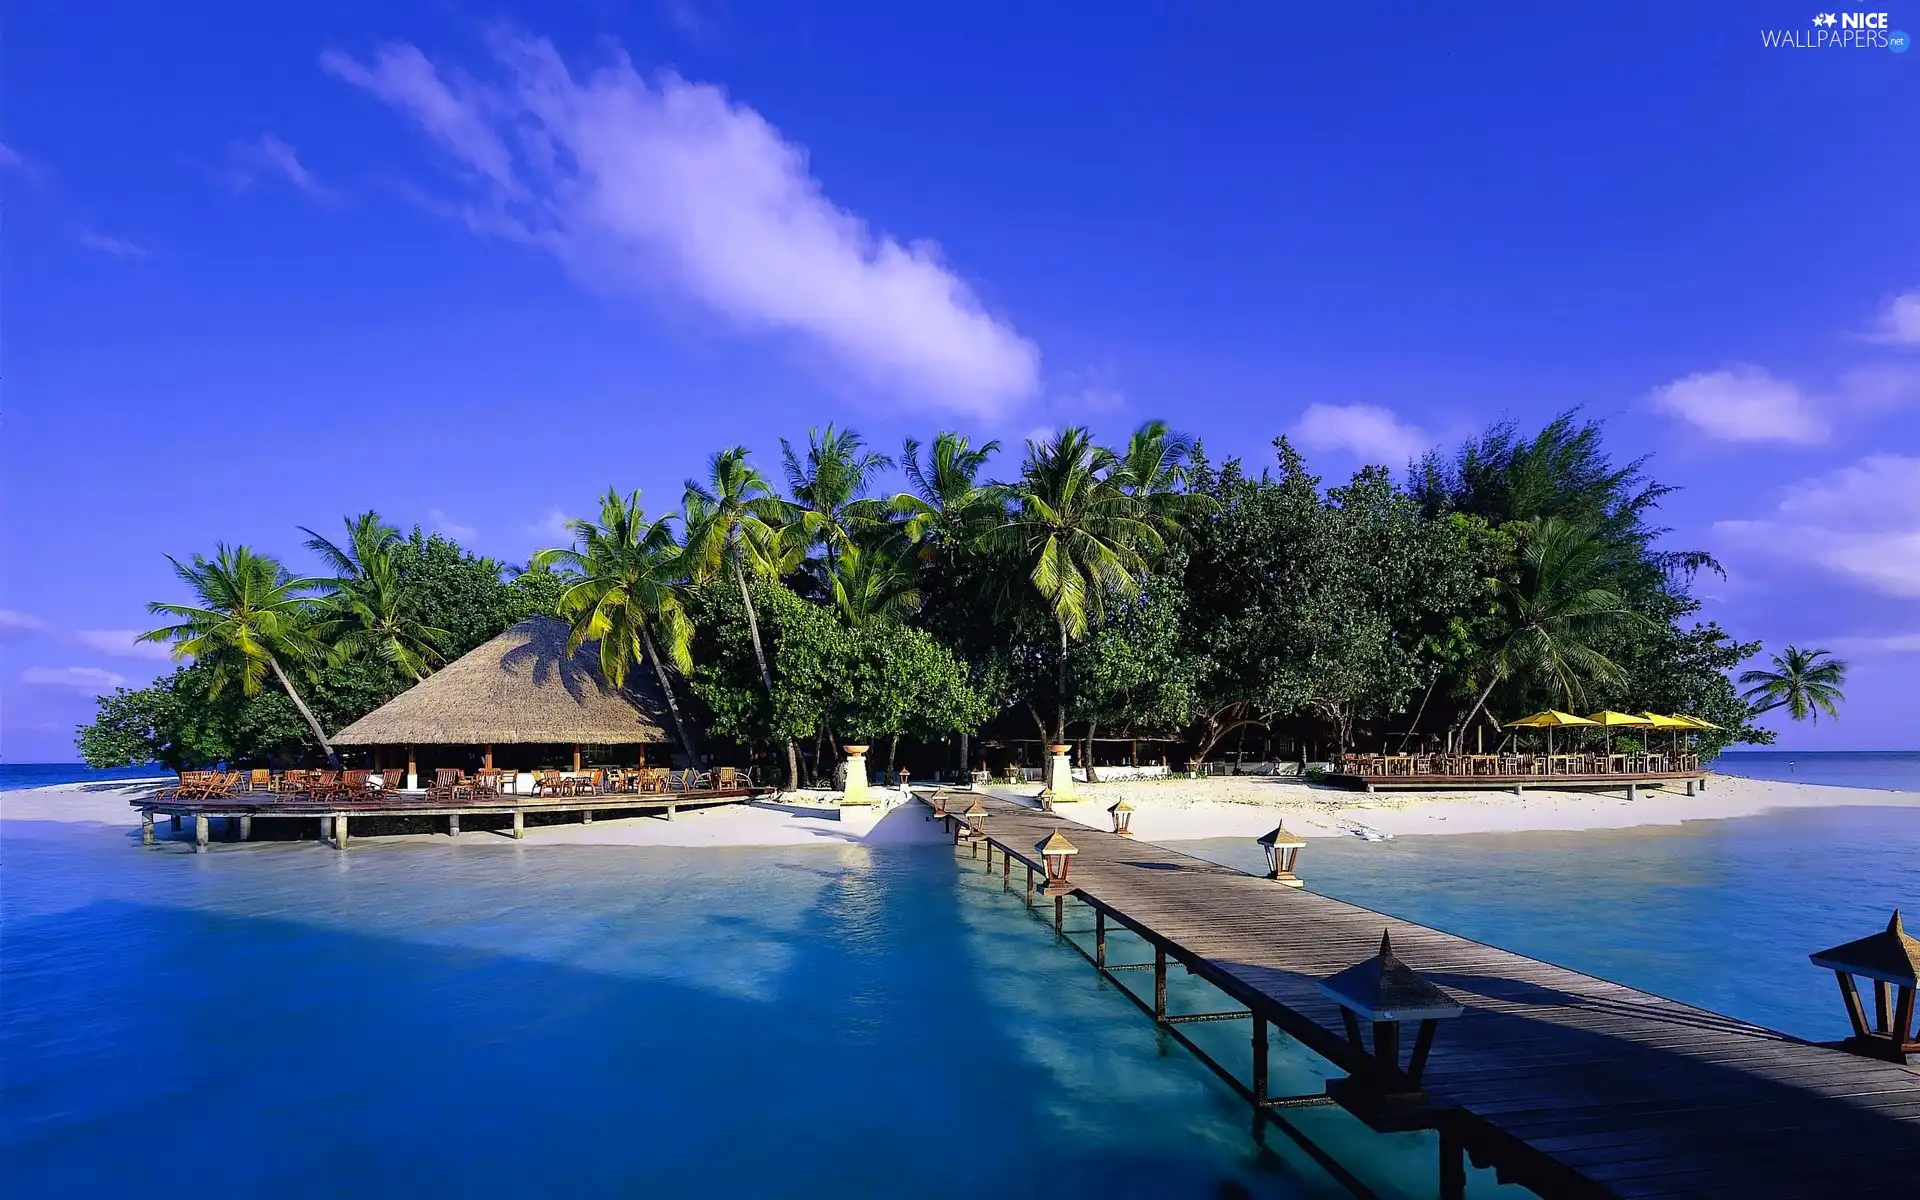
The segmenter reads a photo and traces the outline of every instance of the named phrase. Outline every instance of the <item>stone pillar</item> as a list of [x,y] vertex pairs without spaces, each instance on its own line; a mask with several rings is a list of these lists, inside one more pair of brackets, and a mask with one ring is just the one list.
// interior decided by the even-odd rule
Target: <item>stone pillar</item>
[[196,814],[194,818],[194,839],[196,853],[207,849],[209,841],[209,817],[205,814]]
[[1071,746],[1063,744],[1048,745],[1049,757],[1046,784],[1054,803],[1077,800],[1079,798],[1075,789],[1071,765]]
[[334,841],[337,848],[345,850],[349,839],[349,818],[344,814],[337,814],[333,817],[334,825]]
[[450,814],[448,818],[448,832],[450,837],[457,837],[460,833],[460,816],[457,814]]
[[152,846],[156,843],[154,813],[150,810],[141,810],[141,839],[143,845]]
[[872,798],[867,773],[866,754],[869,746],[855,744],[842,746],[846,756],[842,804],[872,804]]
[[239,819],[239,837],[241,841],[247,841],[251,839],[253,819],[251,815],[241,815]]
[[409,746],[407,754],[406,781],[405,787],[409,790],[415,790],[419,786],[417,780],[418,775],[415,751],[414,746]]
[[515,839],[524,839],[524,810],[514,810],[513,815],[512,834]]

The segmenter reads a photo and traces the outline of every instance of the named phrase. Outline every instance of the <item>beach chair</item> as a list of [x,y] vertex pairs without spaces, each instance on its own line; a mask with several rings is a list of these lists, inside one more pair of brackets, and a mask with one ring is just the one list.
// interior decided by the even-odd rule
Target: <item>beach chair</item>
[[246,789],[249,792],[271,792],[273,783],[271,769],[257,768],[250,771]]
[[728,790],[735,789],[740,786],[738,769],[730,766],[722,766],[715,771],[712,786],[718,790]]

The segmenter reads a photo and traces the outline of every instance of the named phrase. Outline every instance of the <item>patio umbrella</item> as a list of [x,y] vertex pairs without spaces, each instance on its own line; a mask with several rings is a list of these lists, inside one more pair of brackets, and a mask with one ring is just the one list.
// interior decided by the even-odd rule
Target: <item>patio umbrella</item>
[[1700,717],[1683,714],[1673,715],[1672,719],[1685,723],[1686,727],[1691,730],[1717,730],[1721,727]]
[[1547,752],[1550,759],[1552,754],[1553,729],[1557,727],[1572,726],[1590,726],[1598,723],[1594,721],[1558,710],[1548,710],[1505,723],[1505,728],[1530,727],[1547,729],[1548,747]]
[[1672,749],[1677,752],[1678,737],[1681,730],[1693,730],[1694,726],[1688,721],[1681,718],[1662,715],[1650,712],[1644,712],[1639,715],[1646,719],[1656,729],[1666,729],[1672,732]]
[[1611,732],[1614,727],[1650,728],[1653,722],[1644,717],[1608,710],[1589,715],[1588,720],[1607,729],[1606,740],[1606,752],[1611,755]]

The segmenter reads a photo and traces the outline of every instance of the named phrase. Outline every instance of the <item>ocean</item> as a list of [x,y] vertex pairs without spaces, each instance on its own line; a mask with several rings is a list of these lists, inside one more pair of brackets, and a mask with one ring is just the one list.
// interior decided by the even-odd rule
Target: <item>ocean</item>
[[[307,842],[140,849],[135,833],[95,826],[0,821],[0,1063],[0,1175],[16,1195],[648,1194],[732,1196],[967,1195],[1035,1189],[1064,1197],[1345,1195],[1281,1136],[1255,1147],[1242,1104],[1152,1025],[975,863],[943,846],[693,850],[511,845],[493,838],[361,845],[344,854]],[[1299,871],[1316,890],[1813,1038],[1838,1037],[1845,1023],[1830,978],[1806,954],[1882,927],[1892,906],[1920,907],[1920,824],[1910,810],[1859,806],[1613,833],[1312,840]],[[1384,1196],[1433,1195],[1433,1144],[1427,1135],[1376,1136],[1336,1109],[1288,1115]],[[1310,1055],[1277,1049],[1274,1089],[1316,1091],[1328,1070]],[[1226,1062],[1245,1062],[1244,1024],[1187,1026]],[[1250,839],[1188,843],[1191,850],[1248,868],[1260,858]],[[1203,983],[1172,973],[1175,1010],[1220,1006]],[[1149,957],[1116,936],[1115,961]],[[1474,1195],[1507,1195],[1476,1172]]]
[[134,779],[171,777],[173,773],[165,767],[151,764],[137,766],[99,769],[76,763],[16,763],[0,762],[0,791],[68,784],[109,783]]
[[1760,779],[1920,792],[1920,751],[1803,752],[1767,750],[1763,751],[1730,751],[1722,754],[1713,766],[1724,773]]

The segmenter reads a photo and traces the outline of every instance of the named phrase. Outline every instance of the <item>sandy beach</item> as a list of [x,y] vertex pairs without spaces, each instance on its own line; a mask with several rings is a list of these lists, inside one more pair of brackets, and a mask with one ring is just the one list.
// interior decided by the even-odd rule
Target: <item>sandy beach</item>
[[[1416,792],[1369,794],[1313,786],[1288,777],[1240,777],[1110,782],[1082,788],[1086,798],[1057,808],[1069,820],[1100,828],[1109,828],[1108,807],[1123,797],[1136,808],[1131,827],[1140,839],[1162,842],[1261,835],[1281,821],[1305,838],[1607,830],[1749,816],[1777,809],[1876,805],[1920,807],[1920,793],[1717,777],[1703,794],[1645,790],[1632,802],[1619,792]],[[529,828],[523,845],[604,845],[694,847],[935,843],[945,836],[917,804],[896,804],[841,820],[829,794],[815,792],[680,814],[674,821],[652,816]],[[0,820],[52,821],[133,828],[139,821],[128,800],[154,784],[49,786],[0,793]],[[1038,785],[992,789],[994,795],[1031,802]],[[462,836],[477,842],[501,835],[475,831]],[[395,837],[364,840],[402,842],[414,839]]]

